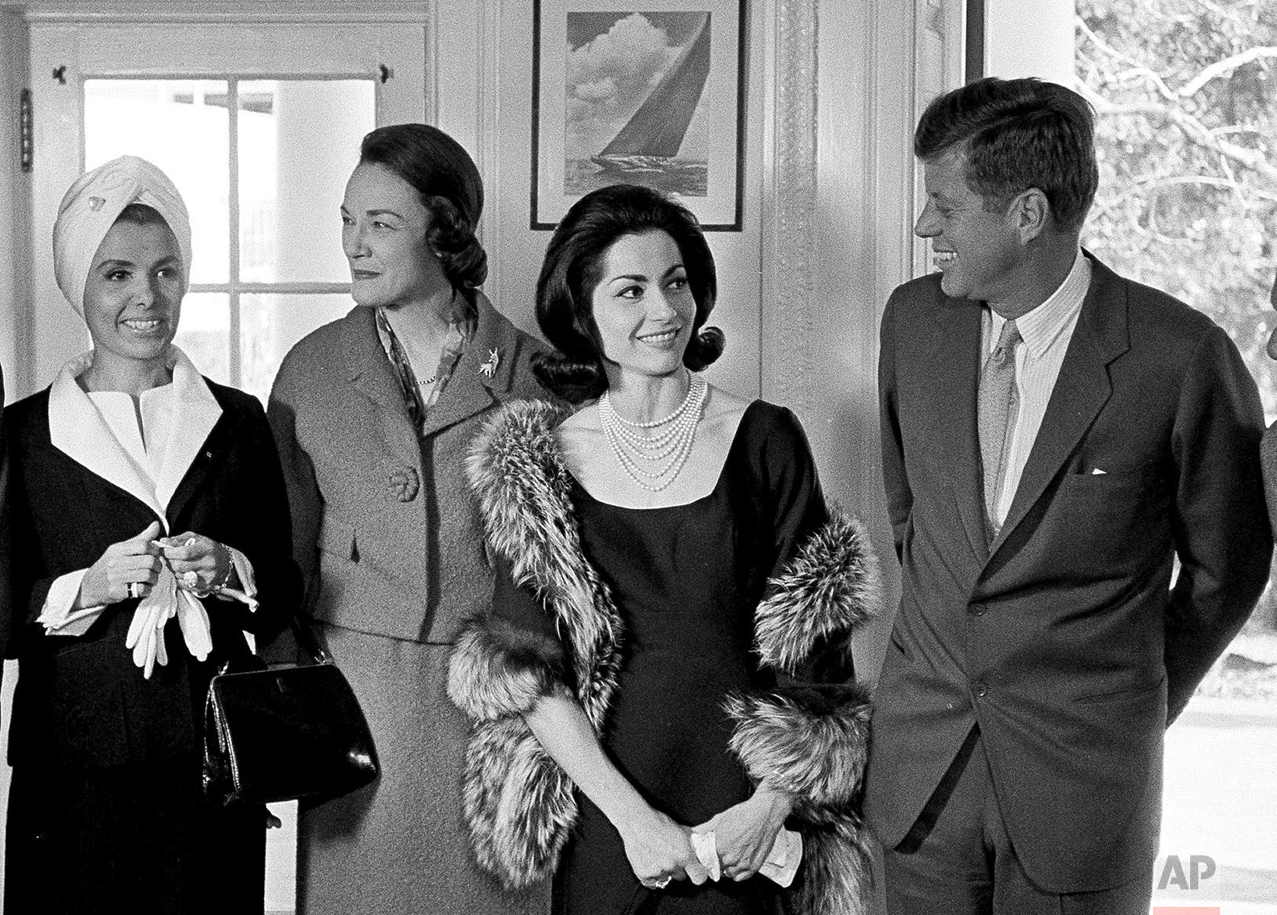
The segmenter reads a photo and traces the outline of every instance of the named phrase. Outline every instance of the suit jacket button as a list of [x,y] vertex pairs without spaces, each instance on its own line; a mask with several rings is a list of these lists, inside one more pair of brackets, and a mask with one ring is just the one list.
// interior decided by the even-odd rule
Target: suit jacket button
[[987,694],[988,690],[987,684],[982,681],[976,681],[973,685],[973,690],[976,696],[982,698]]
[[419,479],[416,469],[412,467],[404,467],[392,471],[388,477],[390,492],[399,502],[409,502],[415,498],[419,490]]
[[977,603],[970,606],[968,609],[969,614],[974,617],[980,617],[984,615],[986,611],[986,605],[982,603]]

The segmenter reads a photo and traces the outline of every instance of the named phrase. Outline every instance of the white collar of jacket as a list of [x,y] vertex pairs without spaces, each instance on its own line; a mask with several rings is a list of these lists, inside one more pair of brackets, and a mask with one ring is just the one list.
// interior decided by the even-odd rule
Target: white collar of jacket
[[[514,629],[491,615],[475,617],[459,638],[450,662],[449,695],[476,723],[463,777],[463,807],[478,861],[512,887],[523,886],[552,874],[577,812],[573,785],[531,734],[521,716],[561,681],[563,664],[570,664],[576,696],[597,732],[607,715],[621,662],[622,623],[607,587],[584,556],[570,496],[571,481],[554,433],[567,411],[543,401],[514,401],[504,406],[475,438],[466,469],[478,500],[489,547],[510,563],[515,582],[534,591],[554,618],[563,645]],[[795,884],[795,911],[806,914],[862,912],[869,871],[868,851],[855,807],[868,744],[869,707],[866,692],[852,684],[833,687],[835,695],[816,698],[812,688],[730,698],[728,707],[736,722],[731,746],[756,782],[765,780],[796,795],[795,816],[807,822],[804,873],[814,875]],[[820,645],[848,639],[851,631],[876,613],[881,603],[877,564],[864,527],[837,510],[826,525],[814,533],[771,583],[755,614],[756,651],[784,682]]]
[[93,364],[93,350],[65,363],[51,387],[49,398],[50,437],[52,445],[90,471],[127,492],[152,509],[167,531],[166,509],[175,492],[221,415],[222,410],[195,366],[178,347],[172,345],[168,356],[174,383],[174,421],[170,440],[161,471],[153,486],[140,474],[76,379]]

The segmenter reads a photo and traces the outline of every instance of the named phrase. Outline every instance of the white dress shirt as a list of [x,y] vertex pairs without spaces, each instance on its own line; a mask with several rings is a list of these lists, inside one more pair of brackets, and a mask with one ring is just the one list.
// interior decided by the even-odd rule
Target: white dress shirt
[[[1019,396],[1019,406],[1011,437],[1003,482],[993,514],[999,526],[1005,521],[1021,477],[1036,438],[1079,316],[1090,283],[1091,265],[1079,249],[1072,267],[1060,287],[1040,305],[1015,320],[1023,341],[1016,349],[1016,384]],[[991,354],[1006,320],[986,305],[984,309],[983,329],[984,351]]]

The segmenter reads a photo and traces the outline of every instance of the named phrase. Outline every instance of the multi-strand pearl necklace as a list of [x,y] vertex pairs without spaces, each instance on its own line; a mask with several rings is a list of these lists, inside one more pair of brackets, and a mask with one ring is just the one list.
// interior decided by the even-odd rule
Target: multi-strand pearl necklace
[[616,459],[635,484],[650,492],[660,492],[674,482],[690,453],[707,392],[707,383],[699,376],[690,373],[687,393],[680,406],[666,417],[648,422],[632,422],[620,416],[613,407],[607,390],[599,398],[598,407],[602,429]]

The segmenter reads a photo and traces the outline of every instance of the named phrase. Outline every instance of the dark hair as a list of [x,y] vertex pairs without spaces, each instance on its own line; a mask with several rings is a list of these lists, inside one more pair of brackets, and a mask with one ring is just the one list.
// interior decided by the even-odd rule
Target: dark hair
[[167,221],[159,211],[148,205],[135,202],[127,205],[122,209],[116,218],[115,223],[124,222],[139,225],[162,225],[171,229]]
[[1065,230],[1079,230],[1090,208],[1099,182],[1094,143],[1094,111],[1083,97],[1064,86],[1034,78],[1007,80],[987,77],[933,99],[921,117],[914,136],[914,153],[925,162],[955,148],[965,156],[965,177],[968,185],[985,199],[990,208],[1005,207],[1014,196],[1032,187],[1045,193],[1054,221]]
[[405,123],[377,128],[366,135],[361,143],[359,164],[375,164],[389,169],[417,190],[431,218],[426,241],[441,260],[444,272],[454,289],[463,292],[481,285],[487,277],[487,256],[475,233],[483,208],[483,189],[481,177],[472,159],[462,146],[438,128],[420,123]]
[[[156,209],[149,205],[135,202],[127,205],[120,211],[113,224],[125,223],[142,226],[162,226],[168,229],[170,235],[176,243],[176,234],[166,218]],[[189,264],[182,263],[182,274],[188,278]]]
[[692,335],[682,361],[691,370],[698,371],[713,363],[723,351],[726,338],[717,327],[703,327],[714,306],[718,283],[713,257],[696,217],[686,208],[650,188],[633,185],[613,185],[590,192],[571,207],[551,238],[537,285],[536,316],[543,334],[558,352],[537,356],[532,367],[546,389],[573,403],[601,395],[607,386],[597,329],[593,317],[593,293],[601,280],[606,253],[620,237],[664,230],[677,244],[696,307]]

